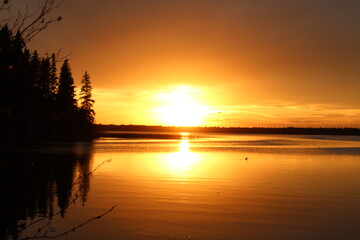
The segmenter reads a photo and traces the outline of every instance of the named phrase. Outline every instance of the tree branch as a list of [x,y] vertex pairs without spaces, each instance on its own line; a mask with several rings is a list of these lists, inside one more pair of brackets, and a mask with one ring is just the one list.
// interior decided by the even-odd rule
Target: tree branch
[[[62,20],[62,16],[47,18],[54,10],[58,8],[63,4],[65,0],[43,0],[42,4],[41,4],[31,13],[27,4],[24,10],[17,10],[17,18],[11,17],[1,21],[8,25],[12,25],[11,30],[15,34],[19,31],[24,39],[25,43],[31,41],[35,36],[48,27],[48,25],[58,21]],[[0,13],[5,10],[11,11],[12,6],[8,3],[9,1],[5,0],[0,6]]]
[[74,231],[89,223],[92,221],[99,219],[104,216],[108,214],[116,208],[116,206],[112,206],[109,210],[102,214],[92,218],[82,223],[77,226],[66,231],[60,234],[52,236],[47,236],[47,231],[41,236],[36,236],[36,235],[32,237],[27,237],[20,240],[40,239],[52,239],[60,237],[66,235],[71,232],[76,232]]

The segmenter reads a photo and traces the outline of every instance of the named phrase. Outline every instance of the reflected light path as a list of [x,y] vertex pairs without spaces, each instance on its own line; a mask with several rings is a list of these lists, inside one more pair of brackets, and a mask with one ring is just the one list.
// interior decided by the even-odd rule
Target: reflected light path
[[179,151],[170,153],[164,156],[165,166],[167,166],[169,172],[176,177],[189,177],[195,173],[201,167],[200,160],[201,159],[200,154],[195,153],[190,151],[190,143],[188,139],[188,133],[181,133],[182,139],[179,144]]

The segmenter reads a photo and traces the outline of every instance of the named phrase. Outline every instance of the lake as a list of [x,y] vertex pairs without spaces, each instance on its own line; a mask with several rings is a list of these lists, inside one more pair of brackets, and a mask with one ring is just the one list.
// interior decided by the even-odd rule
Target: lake
[[0,195],[3,202],[0,238],[18,238],[62,235],[58,239],[88,240],[109,239],[192,239],[206,240],[305,239],[357,239],[360,235],[360,136],[315,136],[204,134],[179,133],[179,139],[134,139],[102,138],[91,143],[63,144],[45,144],[15,156],[5,156],[2,161],[2,190]]

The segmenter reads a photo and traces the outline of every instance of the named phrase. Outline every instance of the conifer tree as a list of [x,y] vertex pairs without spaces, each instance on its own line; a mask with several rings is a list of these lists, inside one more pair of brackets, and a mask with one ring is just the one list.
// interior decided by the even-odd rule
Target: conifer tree
[[50,84],[49,82],[50,88],[50,92],[53,100],[57,93],[59,84],[57,74],[56,61],[56,57],[54,53],[51,55],[50,62]]
[[50,73],[51,68],[50,63],[50,59],[47,57],[43,58],[42,59],[40,65],[40,77],[39,82],[40,92],[41,98],[45,98],[46,100],[50,100],[51,91],[50,90]]
[[92,98],[92,88],[90,80],[90,75],[89,75],[86,70],[81,81],[82,85],[80,93],[80,97],[81,105],[80,109],[85,115],[87,122],[92,124],[94,121],[94,117],[95,113],[93,109],[93,105],[95,101]]
[[60,114],[66,114],[72,111],[77,109],[77,102],[75,98],[75,90],[74,81],[72,76],[71,69],[69,64],[68,59],[66,59],[63,64],[61,68],[60,76],[59,81],[59,85],[57,97],[58,109]]

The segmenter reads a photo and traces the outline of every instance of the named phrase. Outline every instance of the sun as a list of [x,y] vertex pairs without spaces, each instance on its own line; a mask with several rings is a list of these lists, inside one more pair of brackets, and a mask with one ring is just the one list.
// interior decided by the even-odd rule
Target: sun
[[159,120],[163,125],[174,126],[199,126],[203,124],[204,119],[206,112],[206,108],[200,101],[197,97],[197,91],[194,89],[188,87],[186,88],[177,88],[171,91],[161,93],[160,98],[161,102],[161,106],[156,108],[156,113]]
[[162,121],[165,125],[174,126],[198,126],[202,124],[203,120],[203,106],[200,105],[194,102],[186,101],[188,102],[177,102],[169,104],[159,108],[160,116]]

